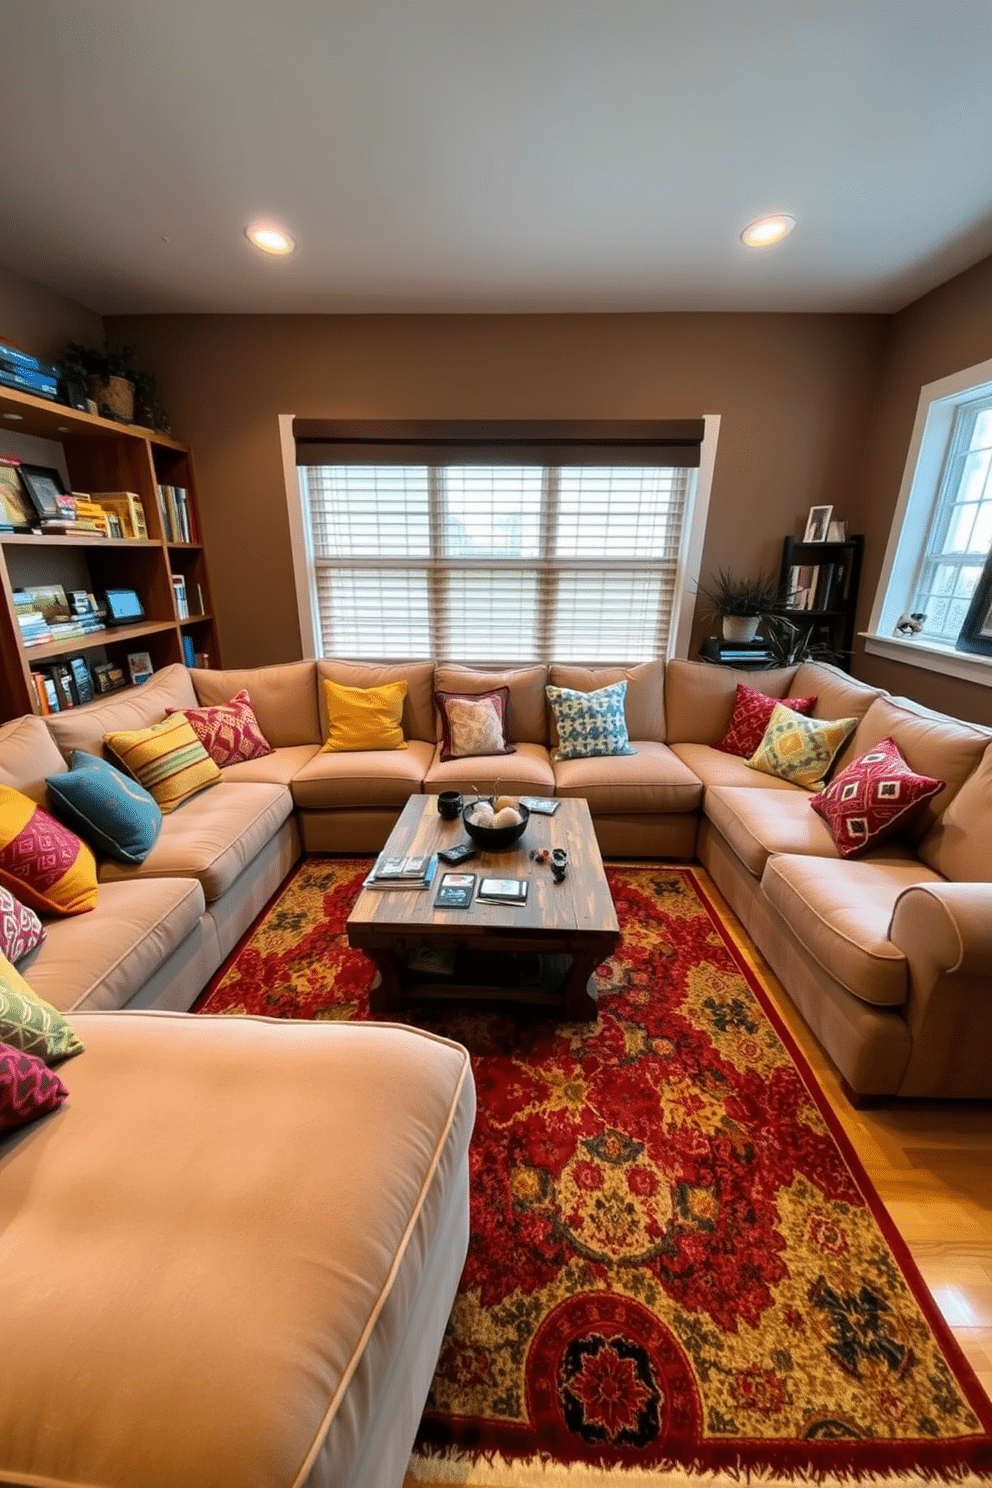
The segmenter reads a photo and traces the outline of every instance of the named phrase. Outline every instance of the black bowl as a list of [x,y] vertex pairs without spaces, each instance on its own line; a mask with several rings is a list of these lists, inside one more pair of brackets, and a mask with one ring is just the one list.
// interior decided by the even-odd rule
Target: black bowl
[[515,808],[523,817],[519,824],[495,828],[474,824],[469,817],[469,813],[478,802],[472,801],[463,808],[462,819],[465,830],[472,841],[484,851],[500,851],[510,847],[516,843],[526,830],[530,813],[527,807],[518,802]]

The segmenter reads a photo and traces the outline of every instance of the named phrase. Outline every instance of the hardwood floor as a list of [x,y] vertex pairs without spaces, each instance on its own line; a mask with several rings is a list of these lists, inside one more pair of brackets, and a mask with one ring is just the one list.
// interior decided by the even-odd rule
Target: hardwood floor
[[992,1103],[927,1100],[892,1101],[864,1110],[854,1110],[842,1092],[838,1074],[710,879],[706,891],[744,943],[788,1028],[803,1051],[964,1354],[975,1371],[987,1394],[992,1398]]

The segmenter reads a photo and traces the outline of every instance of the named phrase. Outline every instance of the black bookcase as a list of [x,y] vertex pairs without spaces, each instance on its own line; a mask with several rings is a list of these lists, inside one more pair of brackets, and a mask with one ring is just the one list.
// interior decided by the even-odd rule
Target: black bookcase
[[834,653],[838,664],[849,670],[852,656],[864,545],[864,535],[854,535],[844,541],[806,542],[786,536],[783,545],[781,584],[784,600],[780,613],[796,625],[808,630],[811,644],[824,646]]

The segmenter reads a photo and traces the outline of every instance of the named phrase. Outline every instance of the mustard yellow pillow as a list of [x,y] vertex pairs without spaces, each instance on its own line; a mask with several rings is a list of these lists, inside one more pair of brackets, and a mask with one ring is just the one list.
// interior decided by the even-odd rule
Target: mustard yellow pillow
[[409,686],[405,680],[366,689],[343,686],[328,679],[323,679],[324,694],[329,724],[327,740],[322,747],[322,752],[359,751],[406,749],[401,723],[403,707]]
[[104,742],[125,768],[153,797],[164,814],[172,812],[192,795],[222,780],[220,769],[208,754],[185,716],[181,712],[170,715],[162,722],[142,730],[114,732],[104,735]]
[[97,875],[95,858],[90,848],[74,833],[51,816],[27,796],[8,786],[0,786],[0,884],[37,912],[61,915],[72,915],[92,910],[97,898]]
[[831,721],[801,716],[782,704],[776,704],[761,742],[755,752],[746,762],[749,767],[817,792],[824,788],[825,778],[835,757],[859,721],[854,717]]

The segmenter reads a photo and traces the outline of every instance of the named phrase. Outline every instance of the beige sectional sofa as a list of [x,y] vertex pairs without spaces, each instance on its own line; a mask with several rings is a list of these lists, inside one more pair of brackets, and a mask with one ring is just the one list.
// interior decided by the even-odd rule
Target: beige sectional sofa
[[[820,664],[754,674],[679,660],[626,667],[531,666],[502,672],[420,662],[388,666],[322,661],[236,671],[165,669],[140,688],[49,719],[22,718],[0,731],[0,779],[44,800],[44,779],[73,747],[100,753],[105,731],[157,722],[168,707],[218,704],[245,688],[273,754],[223,770],[224,779],[167,816],[158,843],[140,868],[103,862],[97,912],[54,924],[25,973],[38,991],[60,1008],[187,1007],[286,874],[300,850],[367,853],[379,850],[409,793],[454,789],[585,796],[603,855],[685,859],[700,857],[846,1080],[851,1096],[917,1095],[992,1096],[992,1066],[984,1054],[992,1031],[992,855],[992,731],[933,713]],[[893,737],[912,768],[946,782],[903,833],[859,860],[841,859],[824,821],[809,808],[810,793],[717,750],[739,681],[774,696],[815,695],[814,718],[859,720],[836,762],[838,770],[885,737]],[[622,678],[627,682],[625,709],[633,755],[558,761],[546,684],[591,691]],[[402,678],[409,685],[403,715],[405,750],[322,752],[327,726],[322,679],[364,688]],[[441,761],[433,691],[478,693],[499,684],[508,686],[507,738],[517,747],[512,754]]]

